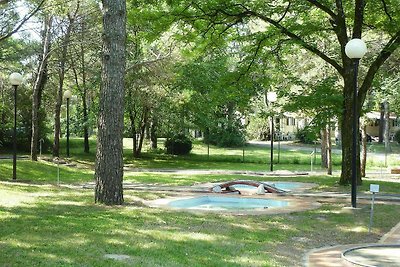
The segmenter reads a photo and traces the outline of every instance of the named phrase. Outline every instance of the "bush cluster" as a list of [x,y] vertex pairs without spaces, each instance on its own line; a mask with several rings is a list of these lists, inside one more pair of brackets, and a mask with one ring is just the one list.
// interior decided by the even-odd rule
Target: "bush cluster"
[[307,126],[307,127],[298,130],[296,134],[296,138],[302,143],[307,144],[313,144],[318,138],[318,134],[314,128],[310,127]]
[[397,132],[396,130],[394,137],[394,141],[395,141],[400,144],[400,130],[398,130]]
[[189,154],[192,149],[192,143],[191,138],[183,134],[178,134],[166,139],[164,144],[168,154],[181,155],[185,155]]
[[210,131],[205,133],[204,138],[204,143],[209,144],[215,145],[221,147],[240,147],[244,145],[246,141],[245,136],[242,129],[241,128],[234,125],[229,125],[226,127],[217,127],[210,129]]

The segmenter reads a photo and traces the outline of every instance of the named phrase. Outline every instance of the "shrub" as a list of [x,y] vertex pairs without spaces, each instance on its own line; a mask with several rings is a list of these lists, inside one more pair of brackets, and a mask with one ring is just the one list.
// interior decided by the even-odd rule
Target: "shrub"
[[192,149],[192,143],[191,139],[183,134],[178,134],[166,139],[164,144],[168,154],[181,155],[185,155],[189,154]]
[[315,143],[313,142],[316,141],[318,137],[318,133],[316,132],[314,128],[310,127],[307,126],[307,127],[298,130],[296,134],[296,138],[302,143],[309,144]]
[[400,144],[400,130],[399,130],[395,132],[394,139],[396,142]]
[[245,136],[242,128],[237,125],[230,124],[224,127],[216,127],[210,128],[208,132],[205,132],[204,139],[204,143],[209,144],[215,145],[221,147],[242,147],[245,143]]

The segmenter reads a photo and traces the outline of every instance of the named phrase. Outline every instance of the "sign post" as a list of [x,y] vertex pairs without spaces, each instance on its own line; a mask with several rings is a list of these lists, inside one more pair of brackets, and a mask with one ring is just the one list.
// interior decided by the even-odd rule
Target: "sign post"
[[379,185],[375,184],[370,184],[370,191],[372,194],[371,210],[370,215],[369,232],[370,234],[373,222],[373,216],[374,206],[375,194],[379,192]]
[[315,151],[312,151],[310,154],[310,160],[311,168],[311,172],[313,172],[313,157],[315,153]]

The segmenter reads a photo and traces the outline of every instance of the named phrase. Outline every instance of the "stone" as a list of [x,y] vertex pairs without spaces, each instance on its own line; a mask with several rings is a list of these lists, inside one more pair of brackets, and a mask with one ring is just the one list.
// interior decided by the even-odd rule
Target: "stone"
[[212,189],[212,192],[217,193],[222,193],[222,189],[221,186],[217,185],[218,186],[214,186]]
[[131,257],[129,255],[119,254],[105,254],[104,257],[110,259],[118,260],[121,261],[125,261],[130,259]]

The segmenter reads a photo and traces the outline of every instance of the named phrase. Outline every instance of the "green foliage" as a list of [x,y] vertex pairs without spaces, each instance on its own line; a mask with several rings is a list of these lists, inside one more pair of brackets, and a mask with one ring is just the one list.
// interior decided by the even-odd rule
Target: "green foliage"
[[315,127],[307,126],[305,128],[301,129],[298,130],[296,134],[296,138],[302,143],[308,144],[312,144],[317,140],[319,135],[318,131]]
[[314,82],[303,83],[301,90],[290,95],[290,101],[285,105],[285,110],[290,111],[297,112],[299,111],[308,116],[313,118],[313,125],[324,126],[333,118],[340,116],[342,111],[341,106],[343,100],[337,78],[335,76],[321,79]]
[[244,145],[246,140],[245,141],[245,136],[243,128],[238,122],[225,122],[226,123],[221,123],[221,122],[213,127],[210,127],[208,131],[205,132],[204,137],[204,143],[209,144],[215,145],[221,147],[239,147]]
[[394,139],[396,142],[400,144],[400,130],[399,130],[395,132]]
[[[17,93],[17,128],[16,126],[17,134],[16,138],[17,140],[17,149],[20,151],[30,151],[32,122],[32,115],[31,111],[32,107],[30,96],[31,92],[26,90],[26,86],[19,86]],[[4,102],[4,109],[0,110],[0,115],[2,115],[2,122],[0,125],[0,148],[8,150],[12,150],[13,140],[14,114],[13,104],[14,102],[11,89],[7,94],[0,97]],[[43,138],[43,151],[46,151],[51,145],[49,140],[47,137],[51,130],[46,118],[45,110],[41,109],[38,114],[39,118],[39,140]]]
[[268,119],[263,117],[264,116],[253,116],[255,117],[251,117],[250,122],[247,127],[246,130],[249,140],[268,140],[268,136],[270,135],[270,129],[268,121]]
[[185,155],[189,154],[193,147],[191,139],[187,136],[183,134],[178,134],[166,139],[164,146],[165,145],[168,154],[181,155]]
[[[399,205],[377,205],[376,223],[372,232],[368,234],[367,223],[369,214],[363,209],[349,213],[343,212],[343,207],[346,203],[339,200],[335,203],[324,203],[319,209],[303,212],[296,212],[289,215],[245,216],[224,216],[220,214],[200,213],[193,214],[185,212],[168,211],[146,207],[141,200],[162,198],[167,195],[152,191],[134,192],[128,190],[125,194],[127,199],[132,199],[131,204],[116,208],[107,208],[101,205],[92,204],[93,194],[91,190],[79,190],[45,185],[1,184],[0,189],[2,210],[0,217],[2,224],[0,236],[7,238],[7,242],[2,242],[2,255],[0,265],[25,266],[36,265],[49,266],[84,265],[89,261],[91,265],[101,267],[134,265],[155,266],[295,266],[302,261],[302,256],[312,247],[321,247],[332,241],[332,235],[337,243],[358,243],[373,242],[383,233],[388,231],[398,222],[398,218],[392,215],[400,212]],[[130,255],[129,259],[122,261],[106,258],[104,254],[115,254]],[[294,238],[304,240],[315,235],[310,246],[299,246],[299,242],[293,242]],[[313,177],[313,181],[325,184],[334,180],[324,177]],[[204,176],[193,179],[198,182],[203,182]],[[245,264],[238,260],[238,256],[245,257]],[[143,183],[149,183],[151,179],[143,179]],[[25,244],[17,249],[14,244]],[[296,252],[289,256],[287,251]],[[321,219],[324,223],[314,223]],[[169,177],[170,182],[176,180]],[[223,236],[223,240],[216,237]],[[268,245],[267,251],[264,244]],[[181,257],[187,254],[191,256]]]

